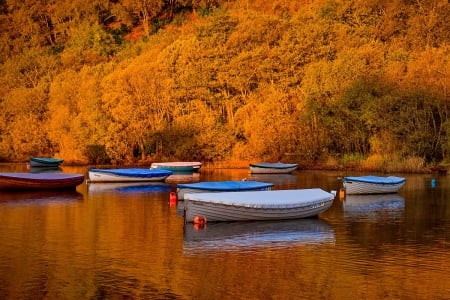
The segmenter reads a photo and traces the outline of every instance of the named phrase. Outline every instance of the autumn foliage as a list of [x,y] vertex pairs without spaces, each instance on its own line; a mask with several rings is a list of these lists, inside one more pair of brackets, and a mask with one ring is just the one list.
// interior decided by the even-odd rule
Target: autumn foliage
[[346,1],[342,0],[274,1],[161,1],[156,0],[80,1],[6,1],[0,2],[0,116],[0,161],[20,161],[32,155],[59,156],[72,163],[120,164],[166,160],[196,160],[205,162],[243,160],[288,160],[308,164],[333,162],[336,167],[341,162],[357,157],[366,163],[377,161],[372,168],[387,169],[386,161],[412,161],[416,164],[450,161],[450,101],[449,94],[450,6],[447,0]]

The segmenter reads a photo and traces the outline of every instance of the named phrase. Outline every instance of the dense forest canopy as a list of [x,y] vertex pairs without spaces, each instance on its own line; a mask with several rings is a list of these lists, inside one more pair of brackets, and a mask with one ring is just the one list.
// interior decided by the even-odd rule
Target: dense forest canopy
[[268,160],[290,160],[308,165],[321,163],[335,166],[354,161],[363,162],[366,168],[389,170],[397,163],[414,168],[424,164],[450,162],[450,99],[449,95],[450,5],[447,0],[346,1],[342,0],[263,1],[231,0],[70,0],[0,0],[0,161],[21,161],[30,156],[59,156],[72,163],[120,164],[168,160],[197,160],[205,162]]

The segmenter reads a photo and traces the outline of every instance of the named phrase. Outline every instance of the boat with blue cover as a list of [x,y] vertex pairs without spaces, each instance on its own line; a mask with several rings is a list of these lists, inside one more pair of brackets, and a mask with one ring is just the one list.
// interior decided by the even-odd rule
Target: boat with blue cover
[[374,194],[393,193],[398,192],[398,190],[402,188],[406,181],[406,179],[402,177],[392,176],[385,177],[370,175],[365,176],[348,176],[343,178],[343,185],[346,194]]
[[163,181],[173,173],[173,172],[166,170],[157,169],[139,168],[127,168],[105,169],[98,169],[92,168],[88,170],[90,182],[135,182],[158,181]]
[[306,218],[316,216],[330,208],[335,197],[335,193],[329,193],[319,188],[311,189],[279,190],[235,192],[209,193],[186,193],[184,199],[184,208],[185,222],[200,223],[224,221],[242,221],[275,220],[293,219]]
[[254,181],[247,181],[244,180],[240,181],[229,181],[207,182],[190,183],[182,184],[177,184],[177,197],[179,200],[183,200],[185,194],[190,193],[200,193],[223,192],[253,191],[258,191],[265,190],[263,191],[271,190],[274,184],[270,183]]
[[267,174],[278,174],[282,173],[283,174],[290,173],[297,169],[298,168],[298,164],[292,163],[283,163],[279,162],[275,163],[261,162],[259,163],[251,164],[249,165],[250,171],[250,173]]

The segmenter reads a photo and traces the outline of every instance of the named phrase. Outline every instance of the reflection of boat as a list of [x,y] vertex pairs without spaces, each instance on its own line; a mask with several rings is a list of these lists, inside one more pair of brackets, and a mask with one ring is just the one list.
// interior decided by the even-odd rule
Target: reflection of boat
[[115,182],[106,182],[102,183],[98,183],[88,184],[88,189],[89,193],[98,193],[96,192],[102,193],[106,192],[123,193],[141,193],[171,191],[172,189],[171,185],[160,182],[119,182],[121,183]]
[[291,247],[301,245],[328,243],[335,243],[334,231],[330,225],[324,221],[316,218],[307,219],[271,221],[233,222],[207,223],[203,229],[197,229],[193,224],[186,224],[184,231],[184,243],[183,247],[186,254],[191,254],[192,252],[213,251],[241,251],[244,249],[252,249],[262,247]]
[[181,201],[177,201],[176,204],[176,214],[179,216],[184,217],[184,202],[182,199]]
[[297,183],[297,176],[292,174],[252,174],[250,178],[252,180],[263,182],[268,182],[278,186],[291,186],[295,187]]
[[30,167],[58,167],[63,161],[64,160],[59,158],[43,157],[30,157],[29,160]]
[[83,195],[75,190],[39,190],[33,191],[27,190],[29,191],[9,191],[0,193],[0,203],[6,203],[15,205],[20,204],[20,205],[29,204],[38,204],[59,203],[63,203],[70,202],[79,201],[83,200]]
[[62,170],[60,167],[56,166],[57,167],[30,167],[29,170],[30,173],[55,173],[62,172]]
[[163,181],[173,173],[170,171],[159,169],[135,168],[126,168],[122,169],[88,169],[90,182],[134,182],[157,181]]
[[286,173],[290,173],[298,168],[298,164],[284,163],[273,163],[261,162],[259,163],[251,164],[249,165],[250,171],[250,173],[256,173],[271,174]]
[[346,195],[343,205],[344,211],[346,217],[362,217],[364,218],[391,217],[399,216],[404,210],[404,198],[400,195],[396,193],[390,194],[366,195]]
[[0,189],[24,190],[29,189],[59,189],[74,188],[80,184],[84,181],[84,175],[80,174],[47,173],[0,173]]
[[183,200],[185,194],[190,193],[201,193],[224,192],[251,191],[271,190],[274,184],[261,182],[251,181],[246,181],[242,180],[240,181],[217,181],[193,183],[181,184],[177,184],[177,196],[179,200]]
[[193,193],[185,194],[184,200],[185,210],[185,218],[186,222],[193,222],[196,217],[201,217],[209,222],[212,221],[237,221],[260,220],[273,220],[303,218],[315,216],[327,210],[332,204],[335,195],[318,188],[313,189],[282,190],[260,191],[234,192],[208,193]]
[[171,171],[175,173],[178,172],[197,172],[201,168],[202,164],[201,162],[161,162],[157,163],[153,163],[151,164],[151,168],[163,169]]
[[344,177],[343,180],[343,184],[346,194],[373,194],[390,193],[394,193],[398,191],[405,183],[406,179],[401,177],[392,176],[386,177],[374,176],[370,175],[368,176]]
[[165,182],[170,183],[190,183],[199,182],[200,178],[200,173],[196,172],[192,173],[175,173],[166,178]]

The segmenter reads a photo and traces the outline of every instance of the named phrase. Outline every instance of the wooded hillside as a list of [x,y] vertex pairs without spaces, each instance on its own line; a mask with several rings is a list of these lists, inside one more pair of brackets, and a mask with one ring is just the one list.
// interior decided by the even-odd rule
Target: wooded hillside
[[356,161],[370,168],[389,170],[395,163],[416,167],[426,163],[450,162],[450,99],[449,95],[450,5],[447,0],[396,0],[392,1],[358,0],[246,1],[170,0],[73,0],[69,1],[3,0],[0,5],[0,161],[19,161],[31,156],[57,156],[74,163],[109,163],[120,164],[167,160],[226,161],[285,160],[307,164],[324,163],[334,165]]

